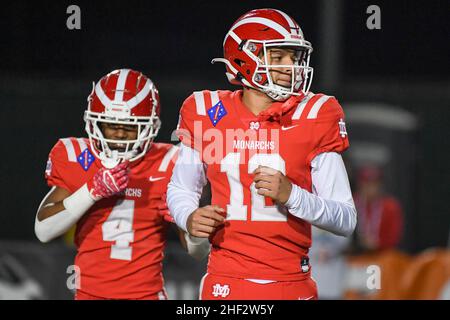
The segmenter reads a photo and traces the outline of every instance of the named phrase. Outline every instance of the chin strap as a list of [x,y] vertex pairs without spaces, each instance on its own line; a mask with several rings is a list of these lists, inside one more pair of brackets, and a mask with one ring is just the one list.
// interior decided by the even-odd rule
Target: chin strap
[[283,93],[283,94],[269,89],[263,90],[265,89],[258,89],[261,91],[268,95],[268,96],[274,100],[279,101],[283,101],[288,99],[293,95],[290,93]]

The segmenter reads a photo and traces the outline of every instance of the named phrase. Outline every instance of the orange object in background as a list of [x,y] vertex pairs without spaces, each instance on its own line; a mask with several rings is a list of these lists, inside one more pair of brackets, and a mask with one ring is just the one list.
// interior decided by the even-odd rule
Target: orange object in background
[[[347,261],[348,266],[347,268],[346,283],[344,293],[344,298],[353,300],[357,299],[370,300],[402,299],[401,292],[399,289],[402,277],[410,265],[412,258],[406,254],[392,250],[375,253],[349,257]],[[373,271],[379,268],[379,288],[371,288],[370,284],[375,282],[372,279],[378,275]]]
[[402,279],[401,288],[403,292],[403,299],[443,299],[444,288],[450,284],[450,251],[443,249],[431,249],[424,252],[412,261]]
[[[443,293],[450,284],[450,251],[443,249],[430,249],[416,256],[409,256],[398,251],[392,250],[357,256],[348,257],[347,264],[346,282],[343,298],[353,300],[357,299],[366,300],[428,299],[432,300],[445,298]],[[379,266],[380,275],[380,288],[369,288],[370,280],[376,274],[368,272],[370,266]]]

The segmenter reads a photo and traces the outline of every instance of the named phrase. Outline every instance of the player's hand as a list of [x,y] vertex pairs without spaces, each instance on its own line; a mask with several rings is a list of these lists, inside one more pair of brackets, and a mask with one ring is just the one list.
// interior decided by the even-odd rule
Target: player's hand
[[167,198],[166,193],[164,193],[161,198],[162,198],[162,202],[158,203],[158,212],[161,217],[166,221],[171,223],[175,223],[175,221],[173,217],[171,215],[167,205]]
[[164,206],[159,206],[159,210],[158,212],[161,217],[167,222],[171,223],[175,223],[175,221],[173,217],[172,217],[168,208],[167,205],[162,205]]
[[87,182],[87,186],[91,196],[95,201],[112,196],[121,192],[127,187],[129,179],[129,163],[130,162],[126,161],[111,169],[102,168],[93,176],[91,180]]
[[225,210],[215,205],[209,205],[197,209],[192,213],[190,215],[187,220],[187,229],[190,235],[201,238],[208,238],[214,231],[215,233],[216,228],[224,223],[225,219],[222,214],[225,213]]
[[288,178],[279,171],[269,167],[263,166],[259,166],[254,172],[255,176],[254,177],[255,186],[258,194],[268,197],[284,205],[288,200],[291,193],[292,188],[292,184]]

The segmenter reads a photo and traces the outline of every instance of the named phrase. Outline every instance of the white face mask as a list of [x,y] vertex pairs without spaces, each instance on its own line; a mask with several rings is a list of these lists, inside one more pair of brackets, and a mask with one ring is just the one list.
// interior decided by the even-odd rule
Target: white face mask
[[[313,76],[313,68],[309,66],[311,52],[313,50],[311,45],[308,41],[297,39],[282,39],[278,40],[247,40],[242,47],[242,51],[251,59],[256,63],[256,68],[251,76],[251,80],[239,75],[239,71],[235,68],[231,62],[224,58],[214,58],[211,63],[219,62],[224,63],[230,71],[225,72],[228,80],[233,84],[246,86],[263,92],[273,99],[279,101],[283,101],[292,96],[306,95],[309,91]],[[267,55],[268,49],[274,47],[281,48],[285,47],[294,48],[304,52],[304,57],[298,62],[292,65],[270,65],[267,61]],[[270,74],[271,69],[282,67],[291,68],[291,74],[294,75],[291,79],[291,85],[288,87],[281,86],[274,83]],[[265,59],[261,60],[256,54],[258,44],[262,46]],[[240,44],[241,40],[233,33],[231,33],[233,39]],[[267,79],[266,83],[261,84],[260,82],[263,78]]]
[[[278,40],[260,41],[249,40],[243,47],[243,51],[256,62],[257,66],[251,80],[255,84],[255,88],[265,93],[274,100],[281,101],[285,100],[292,96],[297,96],[308,93],[311,83],[313,75],[313,68],[309,66],[310,54],[312,50],[308,43],[279,41]],[[299,52],[298,60],[291,65],[279,65],[269,64],[268,59],[269,48],[280,48],[287,47],[292,49],[298,48]],[[274,68],[280,68],[291,69],[291,84],[287,87],[279,85],[274,82],[270,73]],[[253,53],[258,43],[262,44],[263,56],[263,60],[258,57]],[[267,83],[261,84],[260,82],[263,77],[267,78]],[[304,52],[302,57],[302,51]]]
[[[158,116],[144,117],[135,117],[131,116],[124,119],[114,119],[110,116],[89,111],[85,112],[86,131],[89,137],[91,148],[97,158],[100,159],[105,167],[113,167],[119,163],[127,160],[132,162],[144,156],[149,149],[152,142],[157,135],[160,128],[161,123]],[[105,138],[99,126],[99,123],[106,123],[130,125],[136,125],[138,128],[137,138],[134,140],[117,140]],[[124,145],[120,150],[114,150],[110,148],[110,144]]]

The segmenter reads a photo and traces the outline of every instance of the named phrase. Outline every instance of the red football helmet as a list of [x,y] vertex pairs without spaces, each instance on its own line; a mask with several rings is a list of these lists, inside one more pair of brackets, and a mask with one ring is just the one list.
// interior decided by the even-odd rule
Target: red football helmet
[[[88,98],[88,108],[84,115],[86,124],[85,128],[90,140],[91,148],[97,157],[105,163],[126,160],[133,161],[145,155],[160,128],[160,104],[158,90],[150,79],[138,71],[127,69],[120,69],[111,72],[102,78],[97,84],[93,83],[93,89]],[[137,140],[121,140],[105,139],[98,123],[106,123],[130,125],[136,125],[138,129]],[[116,144],[125,145],[124,151],[112,150],[108,144]]]
[[[226,35],[223,43],[224,51],[224,58],[215,59],[211,62],[222,62],[226,64],[226,74],[229,81],[234,84],[241,84],[262,91],[275,100],[284,101],[292,95],[306,94],[309,90],[314,69],[308,65],[312,48],[310,42],[306,41],[299,25],[290,17],[281,11],[273,9],[257,9],[249,12],[240,17],[233,25]],[[297,55],[293,65],[269,65],[267,57],[267,50],[273,47],[282,47],[295,49]],[[270,73],[271,68],[291,68],[291,87],[289,88],[273,83]]]

